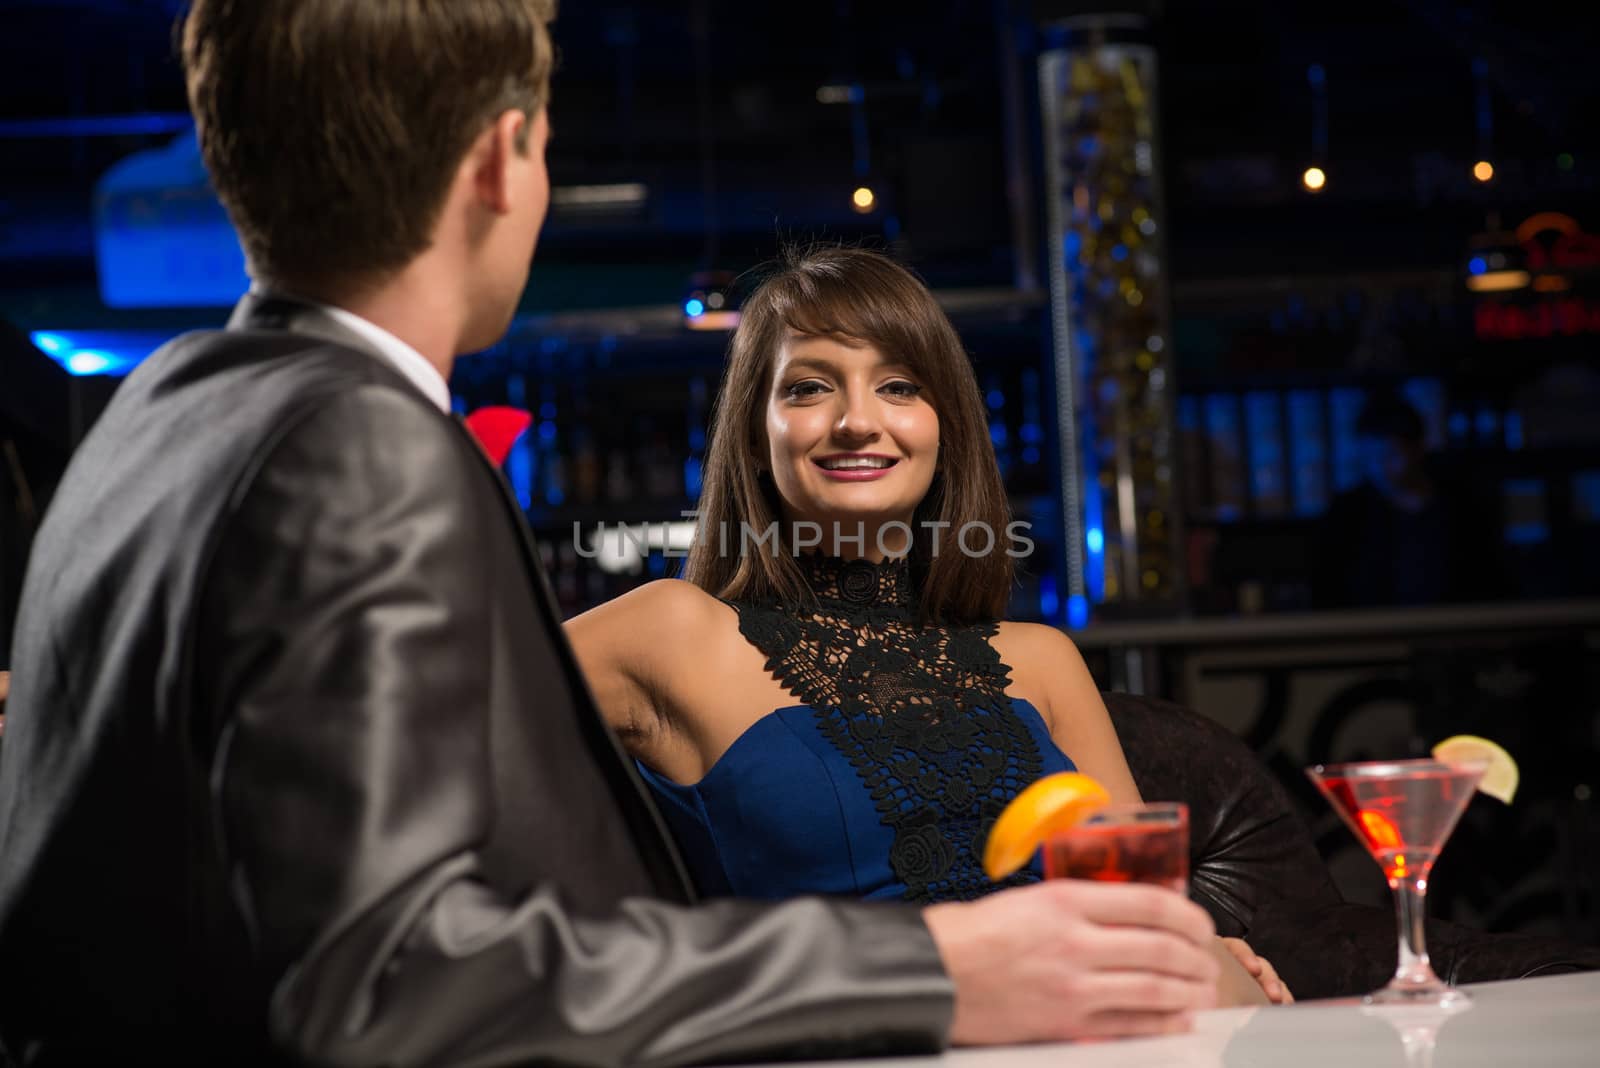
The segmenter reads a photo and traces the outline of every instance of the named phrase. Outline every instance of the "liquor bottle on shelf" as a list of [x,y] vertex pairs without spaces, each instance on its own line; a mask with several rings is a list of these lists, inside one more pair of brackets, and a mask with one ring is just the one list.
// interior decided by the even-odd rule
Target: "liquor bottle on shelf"
[[610,588],[606,574],[596,567],[593,561],[584,561],[585,601],[580,610],[585,610],[596,606],[612,598],[615,594]]
[[1009,480],[1014,465],[1011,436],[1006,419],[1006,396],[999,373],[992,371],[985,376],[984,387],[985,400],[988,411],[989,434],[994,448],[1002,480]]
[[569,536],[558,540],[556,550],[557,564],[553,578],[559,610],[563,618],[569,618],[580,610],[580,577],[578,572],[579,558]]
[[709,414],[709,386],[705,376],[695,376],[690,383],[689,393],[687,434],[688,452],[683,465],[683,486],[685,495],[692,500],[697,500],[701,494],[704,455]]
[[561,452],[559,416],[554,382],[548,380],[541,387],[536,426],[533,430],[537,437],[539,462],[536,474],[540,496],[545,504],[557,508],[566,502],[568,489],[565,460]]
[[602,476],[600,456],[594,444],[592,431],[588,425],[580,424],[573,431],[574,448],[572,460],[572,485],[574,498],[577,503],[585,505],[596,503],[601,497]]
[[1021,442],[1021,467],[1018,490],[1029,493],[1039,493],[1045,486],[1044,426],[1040,390],[1040,373],[1036,368],[1026,367],[1020,373],[1021,412],[1022,422],[1018,432]]
[[628,456],[621,448],[615,448],[609,454],[605,467],[604,498],[607,503],[624,503],[633,499],[636,493],[636,486]]
[[585,381],[579,378],[573,387],[571,409],[573,416],[571,432],[568,436],[572,446],[568,470],[573,500],[580,505],[592,505],[600,499],[602,475],[600,454],[595,445],[595,414],[590,402]]
[[659,428],[653,420],[646,420],[641,426],[634,458],[634,469],[641,495],[653,501],[659,501],[681,497],[682,490],[680,457],[672,447],[667,434]]

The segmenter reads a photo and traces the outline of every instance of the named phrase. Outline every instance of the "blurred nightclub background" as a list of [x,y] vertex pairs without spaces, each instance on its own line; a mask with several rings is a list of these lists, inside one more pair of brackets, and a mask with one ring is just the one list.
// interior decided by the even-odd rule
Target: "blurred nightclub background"
[[[452,390],[462,411],[509,402],[536,416],[506,463],[568,615],[672,570],[698,490],[705,426],[745,274],[790,241],[844,241],[889,249],[922,273],[951,313],[973,356],[1014,508],[1038,543],[1017,584],[1010,615],[1070,628],[1103,685],[1190,703],[1245,736],[1300,800],[1348,896],[1386,902],[1379,873],[1308,787],[1299,768],[1314,760],[1414,753],[1465,730],[1501,740],[1522,762],[1525,794],[1511,810],[1477,802],[1435,879],[1438,911],[1491,928],[1600,936],[1600,833],[1590,789],[1600,783],[1600,86],[1596,21],[1502,0],[1108,3],[942,0],[756,6],[725,0],[565,0],[555,31],[561,54],[552,107],[553,206],[519,317],[503,344],[459,362]],[[220,324],[245,281],[239,250],[196,157],[172,42],[178,0],[0,0],[0,667],[28,541],[63,463],[123,374],[170,333]]]

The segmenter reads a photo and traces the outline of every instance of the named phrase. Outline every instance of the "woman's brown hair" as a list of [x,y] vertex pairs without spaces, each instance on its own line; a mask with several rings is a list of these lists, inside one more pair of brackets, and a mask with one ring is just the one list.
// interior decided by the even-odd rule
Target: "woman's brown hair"
[[[925,620],[958,623],[997,620],[1003,615],[1013,578],[1012,558],[1007,552],[1008,503],[989,435],[984,406],[971,363],[952,324],[920,278],[884,254],[860,248],[813,247],[786,251],[742,305],[710,432],[695,536],[682,577],[720,598],[743,600],[779,599],[799,604],[810,594],[792,557],[760,548],[747,552],[742,530],[782,527],[781,501],[770,478],[761,474],[758,461],[767,453],[764,415],[777,354],[791,334],[826,337],[846,343],[867,343],[914,374],[939,417],[940,457],[932,485],[914,513],[910,562],[921,589],[921,615]],[[991,551],[975,557],[961,552],[957,533],[973,523],[988,525]]]

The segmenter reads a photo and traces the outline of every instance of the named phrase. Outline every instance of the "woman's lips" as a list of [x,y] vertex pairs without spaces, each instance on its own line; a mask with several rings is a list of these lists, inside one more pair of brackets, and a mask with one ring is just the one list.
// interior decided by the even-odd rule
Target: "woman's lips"
[[890,459],[886,467],[870,467],[860,466],[856,467],[834,468],[825,467],[818,459],[812,461],[819,472],[827,479],[844,482],[858,482],[878,480],[890,473],[899,461],[895,459]]

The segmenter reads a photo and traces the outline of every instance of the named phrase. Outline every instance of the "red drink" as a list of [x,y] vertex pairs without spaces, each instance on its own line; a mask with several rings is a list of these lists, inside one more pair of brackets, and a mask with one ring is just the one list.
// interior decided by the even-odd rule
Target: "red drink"
[[1467,1004],[1467,996],[1444,983],[1432,970],[1426,948],[1423,918],[1428,876],[1435,859],[1469,802],[1488,765],[1484,764],[1448,764],[1434,759],[1356,763],[1309,767],[1309,776],[1383,869],[1395,897],[1399,932],[1397,970],[1388,985],[1364,998],[1368,1004],[1430,1005],[1450,1009]]
[[1186,891],[1188,872],[1188,826],[1186,806],[1177,803],[1107,806],[1069,830],[1052,835],[1043,846],[1046,878],[1075,878],[1114,882],[1141,882],[1167,886],[1181,893]]
[[[1426,879],[1431,866],[1474,792],[1483,769],[1476,767],[1453,767],[1432,761],[1401,761],[1385,765],[1361,765],[1349,769],[1329,768],[1317,782],[1334,806],[1377,861],[1389,880]],[[1340,770],[1354,770],[1353,774],[1339,774]]]

